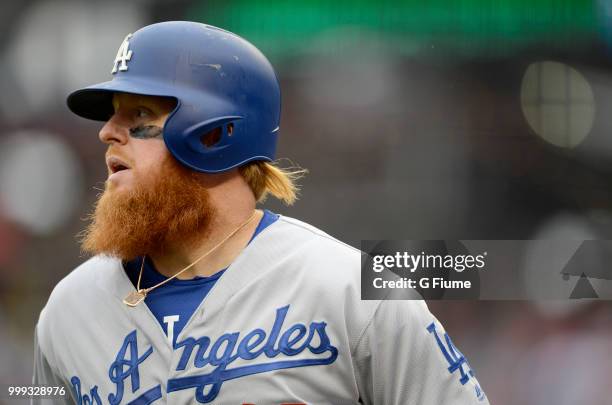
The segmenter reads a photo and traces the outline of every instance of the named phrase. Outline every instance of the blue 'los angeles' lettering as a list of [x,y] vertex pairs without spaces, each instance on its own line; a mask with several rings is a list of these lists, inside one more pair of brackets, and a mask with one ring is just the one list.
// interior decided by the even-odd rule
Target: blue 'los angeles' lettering
[[[289,305],[276,309],[276,317],[269,333],[258,327],[242,337],[240,332],[226,333],[220,336],[213,342],[207,335],[196,339],[190,337],[176,344],[174,350],[183,349],[176,371],[185,370],[193,356],[193,365],[197,368],[208,366],[214,367],[211,373],[168,380],[167,393],[195,387],[195,399],[201,403],[209,403],[215,399],[225,381],[259,373],[282,369],[332,364],[338,356],[338,349],[332,345],[326,330],[326,322],[312,322],[307,326],[298,322],[283,331],[283,325],[290,306]],[[139,365],[153,353],[152,345],[140,357],[137,342],[137,331],[134,330],[126,336],[114,362],[110,366],[108,374],[111,382],[115,384],[115,393],[108,394],[108,399],[111,405],[117,405],[124,399],[125,379],[130,378],[132,394],[140,389],[140,380]],[[92,388],[88,395],[81,392],[81,383],[79,377],[75,376],[70,380],[78,405],[102,405],[97,385]],[[228,368],[235,360],[240,359],[252,362],[262,355],[271,359],[280,355],[295,356],[307,350],[317,357],[297,360],[284,359],[273,362],[265,362]],[[148,405],[162,397],[161,385],[157,385],[138,396],[127,405]]]
[[[176,369],[177,371],[184,370],[192,356],[194,349],[198,347],[193,362],[196,369],[208,365],[215,366],[214,370],[208,374],[172,379],[168,381],[167,392],[196,388],[196,400],[201,403],[209,403],[217,397],[224,381],[259,373],[281,369],[332,364],[338,356],[338,349],[333,346],[325,330],[327,324],[323,322],[312,322],[309,326],[299,323],[292,326],[282,333],[283,324],[290,305],[277,309],[274,323],[269,335],[262,329],[255,329],[246,335],[239,342],[240,332],[222,334],[211,346],[211,339],[205,336],[198,339],[188,338],[176,344],[175,349],[184,348]],[[253,360],[262,355],[272,359],[282,353],[287,356],[295,356],[307,349],[314,355],[328,355],[312,359],[286,360],[228,368],[236,359]],[[317,339],[319,344],[313,344]],[[209,386],[208,393],[204,393]]]

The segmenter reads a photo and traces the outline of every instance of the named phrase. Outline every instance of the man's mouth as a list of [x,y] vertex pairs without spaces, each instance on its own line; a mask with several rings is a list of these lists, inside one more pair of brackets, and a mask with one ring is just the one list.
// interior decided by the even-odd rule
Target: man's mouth
[[114,156],[109,156],[106,160],[107,166],[111,174],[130,169],[129,165],[124,161]]

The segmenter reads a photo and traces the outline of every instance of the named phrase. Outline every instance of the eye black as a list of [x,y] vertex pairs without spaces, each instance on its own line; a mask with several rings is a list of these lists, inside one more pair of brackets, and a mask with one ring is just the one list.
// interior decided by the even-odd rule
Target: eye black
[[137,139],[148,139],[161,137],[163,133],[163,129],[160,127],[152,125],[146,126],[141,125],[130,129],[130,136]]

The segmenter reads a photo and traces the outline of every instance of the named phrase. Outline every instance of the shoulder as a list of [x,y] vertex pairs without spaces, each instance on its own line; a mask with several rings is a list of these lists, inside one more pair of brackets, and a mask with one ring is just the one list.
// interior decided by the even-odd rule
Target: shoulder
[[59,329],[70,329],[72,324],[78,321],[80,315],[91,317],[91,308],[98,306],[107,294],[102,288],[109,283],[113,276],[117,274],[116,268],[121,266],[121,262],[117,259],[99,256],[95,256],[80,265],[63,278],[53,289],[45,306],[41,311],[37,326],[38,341],[43,349],[49,338],[50,333]]
[[424,301],[416,294],[393,291],[383,299],[361,300],[361,266],[366,254],[317,228],[297,219],[281,216],[279,220],[278,236],[293,255],[296,270],[291,276],[292,282],[299,283],[302,292],[312,289],[312,294],[304,294],[317,297],[318,302],[329,308],[339,309],[344,308],[343,313],[354,337],[358,340],[362,335],[380,330],[384,330],[392,333],[401,326],[408,331],[426,331],[426,327],[432,322],[433,317]]
[[289,264],[295,275],[302,273],[306,278],[305,282],[317,284],[320,288],[330,289],[345,288],[349,286],[355,289],[359,289],[360,281],[362,252],[357,249],[335,238],[323,231],[307,223],[290,217],[280,216],[279,220],[274,225],[274,230],[270,234],[270,242],[269,247],[280,253],[275,255],[277,259]]
[[324,308],[344,314],[347,323],[355,327],[354,333],[359,333],[363,326],[372,316],[378,304],[378,300],[361,300],[361,273],[362,251],[337,239],[318,228],[299,220],[281,215],[279,220],[270,227],[269,244],[261,245],[267,256],[272,257],[268,261],[277,272],[274,276],[275,283],[299,286],[300,297],[316,298],[320,308]]

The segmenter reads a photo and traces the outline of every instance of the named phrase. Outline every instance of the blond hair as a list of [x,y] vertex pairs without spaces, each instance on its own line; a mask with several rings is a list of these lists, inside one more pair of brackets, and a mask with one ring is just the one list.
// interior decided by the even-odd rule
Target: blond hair
[[287,205],[292,205],[297,199],[299,191],[299,187],[296,182],[306,174],[308,170],[297,167],[284,168],[278,167],[276,162],[254,161],[239,168],[239,171],[251,189],[257,202],[263,202],[269,194],[282,201]]

